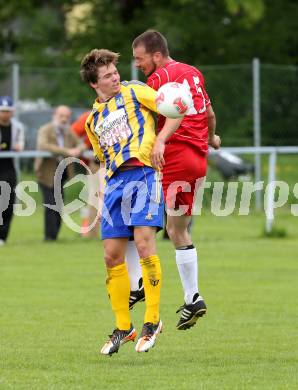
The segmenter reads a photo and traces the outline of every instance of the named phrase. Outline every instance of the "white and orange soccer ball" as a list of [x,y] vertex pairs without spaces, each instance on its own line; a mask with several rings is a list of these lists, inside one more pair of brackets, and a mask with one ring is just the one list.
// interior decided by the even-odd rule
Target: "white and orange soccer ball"
[[155,99],[157,107],[158,112],[162,115],[173,119],[178,118],[185,116],[193,105],[192,95],[189,89],[186,85],[180,83],[174,82],[170,82],[165,84],[158,89],[157,94]]

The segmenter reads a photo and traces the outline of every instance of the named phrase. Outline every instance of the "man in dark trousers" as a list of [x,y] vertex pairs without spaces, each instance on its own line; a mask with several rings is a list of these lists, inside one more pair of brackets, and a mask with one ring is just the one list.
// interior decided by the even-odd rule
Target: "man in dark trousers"
[[[70,129],[71,115],[71,111],[69,107],[61,105],[54,110],[52,121],[41,127],[38,132],[37,143],[37,149],[53,153],[53,157],[38,157],[35,161],[35,170],[38,182],[43,194],[44,205],[55,205],[56,209],[45,207],[44,239],[47,241],[56,241],[61,225],[61,214],[62,212],[61,205],[56,205],[54,192],[55,186],[54,180],[56,170],[63,157],[78,157],[86,148],[84,144]],[[63,196],[63,183],[67,176],[71,176],[71,166],[68,166],[62,177],[61,190]]]
[[[13,207],[15,200],[15,189],[17,181],[17,176],[13,158],[0,158],[0,187],[1,191],[0,200],[0,246],[4,245],[7,239],[13,215]],[[8,96],[0,96],[0,152],[11,151],[21,151],[24,147],[24,128],[22,124],[13,118],[14,110],[13,100]]]

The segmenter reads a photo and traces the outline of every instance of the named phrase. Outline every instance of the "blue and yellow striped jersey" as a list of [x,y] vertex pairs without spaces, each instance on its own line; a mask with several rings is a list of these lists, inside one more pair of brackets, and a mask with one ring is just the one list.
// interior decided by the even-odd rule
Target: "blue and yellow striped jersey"
[[93,148],[95,154],[99,160],[105,162],[106,170],[106,179],[110,178],[121,164],[131,158],[136,158],[147,166],[151,166],[150,155],[155,139],[155,122],[151,111],[157,112],[156,103],[155,104],[156,91],[144,84],[137,81],[125,82],[121,82],[121,88],[119,93],[108,101],[101,103],[96,98],[92,111],[86,121],[85,128]]

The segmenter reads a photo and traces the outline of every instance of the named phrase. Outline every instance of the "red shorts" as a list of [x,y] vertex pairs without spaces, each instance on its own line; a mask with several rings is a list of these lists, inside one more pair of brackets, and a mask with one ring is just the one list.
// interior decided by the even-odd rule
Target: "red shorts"
[[180,207],[181,211],[183,206],[183,215],[191,215],[196,189],[202,180],[197,180],[206,176],[207,166],[207,156],[204,154],[199,152],[193,147],[184,143],[170,143],[166,145],[164,156],[165,160],[165,164],[162,171],[162,183],[166,205],[168,209],[177,209]]

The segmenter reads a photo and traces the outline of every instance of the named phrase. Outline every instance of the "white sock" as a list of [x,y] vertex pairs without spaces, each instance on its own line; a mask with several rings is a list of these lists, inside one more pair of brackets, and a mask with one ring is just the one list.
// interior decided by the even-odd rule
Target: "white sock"
[[192,303],[194,294],[198,293],[198,264],[197,253],[196,248],[187,249],[183,250],[176,249],[176,261],[182,284],[184,292],[184,299],[186,304]]
[[130,287],[131,291],[135,291],[139,289],[139,281],[141,277],[142,279],[142,269],[140,263],[140,258],[134,241],[128,241],[128,243],[126,251],[126,261],[128,269],[129,276],[130,282]]

